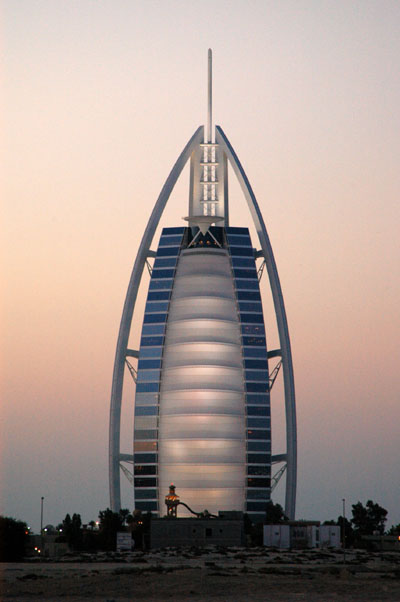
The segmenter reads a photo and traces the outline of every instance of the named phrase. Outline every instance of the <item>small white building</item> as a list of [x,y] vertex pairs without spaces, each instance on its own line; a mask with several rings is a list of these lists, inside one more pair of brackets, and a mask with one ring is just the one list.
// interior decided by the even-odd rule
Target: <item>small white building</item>
[[322,525],[317,521],[288,521],[284,523],[275,525],[264,525],[264,535],[263,542],[265,547],[274,547],[284,549],[292,548],[297,549],[307,548],[340,547],[340,526],[336,525]]

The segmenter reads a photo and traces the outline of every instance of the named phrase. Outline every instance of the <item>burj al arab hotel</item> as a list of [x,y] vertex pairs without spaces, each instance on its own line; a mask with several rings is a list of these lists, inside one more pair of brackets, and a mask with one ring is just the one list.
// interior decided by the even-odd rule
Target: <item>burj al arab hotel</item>
[[[283,297],[273,252],[258,203],[237,155],[221,127],[212,128],[212,55],[208,52],[208,124],[198,128],[182,150],[159,195],[143,235],[130,279],[119,331],[113,376],[110,415],[109,465],[111,509],[117,512],[121,506],[120,480],[121,470],[130,478],[134,488],[134,508],[162,517],[166,514],[165,499],[170,484],[174,483],[181,500],[195,510],[213,512],[232,510],[246,512],[254,522],[263,521],[267,503],[278,480],[286,472],[285,513],[292,520],[295,515],[296,485],[296,420],[294,378],[289,333]],[[152,241],[172,191],[187,161],[190,165],[189,205],[185,219],[173,227],[163,227],[159,241]],[[274,456],[271,452],[270,390],[281,366],[283,375],[287,440],[273,443],[282,446]],[[258,240],[251,240],[248,228],[229,223],[228,163],[237,178],[251,214]],[[133,450],[122,454],[120,446],[121,406],[124,378],[132,375],[136,383]],[[151,274],[147,295],[139,349],[129,347],[131,325],[143,272],[147,265]],[[268,349],[260,290],[269,281],[279,338],[279,349]]]

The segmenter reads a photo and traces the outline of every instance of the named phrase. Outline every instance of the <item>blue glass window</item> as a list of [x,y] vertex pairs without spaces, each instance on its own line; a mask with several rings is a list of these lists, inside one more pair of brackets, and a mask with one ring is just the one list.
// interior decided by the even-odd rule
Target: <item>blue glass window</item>
[[265,330],[263,325],[242,325],[241,331],[242,330],[242,335],[265,335]]
[[247,492],[247,499],[256,499],[268,501],[269,499],[269,492],[265,490],[266,489],[262,490],[249,489]]
[[261,301],[260,293],[259,290],[257,291],[237,291],[237,296],[238,300],[259,301]]
[[232,234],[245,235],[249,235],[249,232],[248,228],[244,227],[236,227],[230,226],[225,228],[227,235]]
[[265,391],[260,394],[248,393],[246,397],[247,397],[247,404],[261,405],[265,405],[268,406],[269,404],[269,399],[268,390],[266,393]]
[[247,420],[247,427],[250,428],[258,428],[269,429],[270,427],[270,419],[267,417],[249,417]]
[[[157,346],[162,345],[164,337],[162,336],[145,336],[141,338],[141,347],[146,346]],[[142,350],[141,349],[140,354],[141,355],[142,354]]]
[[170,296],[170,291],[156,291],[154,292],[150,292],[149,291],[147,300],[149,301],[158,300],[169,300]]
[[247,381],[261,381],[265,382],[265,388],[267,388],[268,376],[268,374],[266,370],[256,370],[258,371],[251,370],[247,370],[245,373],[245,377]]
[[265,336],[243,336],[243,345],[250,346],[260,346],[266,348],[266,341]]
[[160,325],[158,324],[154,325],[144,325],[142,329],[142,336],[149,335],[153,335],[162,334],[164,333],[165,325],[163,324]]
[[162,354],[162,349],[163,349],[160,345],[160,347],[147,348],[143,349],[140,350],[140,361],[144,358],[161,358]]
[[152,279],[154,279],[173,278],[175,269],[153,269],[152,275]]
[[180,245],[182,239],[182,235],[172,236],[165,236],[163,235],[160,240],[159,247],[171,246],[176,245]]
[[[173,281],[169,279],[161,280],[157,280],[151,279],[149,289],[150,291],[155,290],[171,289],[172,287],[172,283]],[[149,293],[148,299],[150,299],[150,295]]]
[[135,501],[135,509],[140,510],[143,512],[157,511],[157,502],[155,501]]
[[[145,314],[144,319],[144,323],[148,324],[151,323],[161,323],[165,322],[167,318],[167,314],[165,313],[152,313],[150,314]],[[158,334],[154,332],[153,332],[150,334]]]
[[157,478],[153,478],[149,477],[149,478],[136,477],[134,480],[134,486],[137,487],[145,488],[152,487],[156,487],[157,485]]
[[269,441],[248,441],[247,446],[248,451],[250,452],[254,451],[269,452],[271,451],[271,442]]
[[264,405],[262,406],[247,406],[247,415],[250,416],[265,416],[265,417],[269,416],[269,410],[268,406]]
[[160,379],[160,370],[139,370],[138,375],[138,383],[141,382],[152,382],[157,381],[157,383]]
[[248,392],[262,392],[266,391],[267,387],[266,383],[251,382],[247,382],[246,384],[246,388]]
[[159,248],[157,252],[157,257],[168,256],[177,256],[179,253],[180,248],[179,246],[176,246],[172,247],[167,247]]
[[250,440],[259,440],[264,439],[269,440],[270,438],[270,431],[268,430],[248,429],[247,430],[247,438]]
[[[268,454],[261,453],[257,454],[255,453],[251,453],[247,455],[247,461],[250,465],[251,463],[260,464],[269,464],[271,461],[271,456]],[[140,454],[143,455],[145,454]]]
[[231,256],[249,256],[254,257],[254,253],[252,248],[250,247],[244,247],[230,246],[230,250]]
[[163,228],[161,235],[162,237],[168,235],[180,234],[183,235],[185,228],[185,227],[180,226],[182,227],[167,227]]
[[261,465],[249,465],[247,468],[247,473],[248,475],[257,476],[270,476],[270,470],[268,466],[259,464]]
[[161,367],[161,360],[159,359],[152,359],[144,360],[140,359],[138,364],[138,368],[139,370],[144,369],[160,369]]
[[137,383],[136,390],[137,393],[144,392],[158,392],[159,388],[159,383],[157,382],[145,382],[143,383]]
[[[245,359],[245,368],[248,369],[258,369],[267,371],[268,365],[267,361],[265,360],[251,359]],[[139,363],[139,368],[140,366],[140,361]]]
[[158,407],[156,406],[136,406],[135,409],[135,415],[138,416],[154,416],[158,415]]
[[270,486],[270,478],[261,478],[249,477],[247,480],[247,486],[250,487],[254,487],[258,488],[265,487],[269,488]]
[[172,257],[170,258],[156,258],[154,262],[153,269],[164,268],[168,268],[168,267],[172,268],[176,266],[177,261],[178,257]]
[[150,465],[145,464],[147,465],[135,465],[134,468],[134,472],[135,476],[148,475],[155,475],[157,472],[157,466],[148,464]]
[[253,357],[260,358],[267,358],[267,352],[265,348],[264,349],[256,347],[244,347],[243,350],[243,354],[245,358],[249,358]]
[[136,430],[135,428],[134,436],[135,440],[143,440],[156,439],[157,437],[157,430],[155,429],[146,429]]
[[244,236],[228,234],[227,238],[230,244],[230,245],[247,246],[251,246],[251,241],[249,236]]
[[255,268],[256,267],[252,268],[254,269],[234,268],[234,273],[236,278],[252,279],[256,279],[258,282],[257,272]]
[[148,499],[157,498],[157,490],[155,489],[140,489],[136,491],[135,492],[135,498],[138,499]]
[[254,258],[250,258],[244,257],[246,258],[238,257],[233,257],[232,260],[232,265],[235,267],[245,267],[254,268],[255,266],[255,262]]
[[259,284],[257,279],[252,280],[248,279],[236,279],[235,284],[237,290],[259,290]]
[[262,307],[261,303],[255,302],[246,302],[242,301],[240,302],[239,303],[239,307],[240,311],[247,312],[253,312],[262,313]]
[[240,318],[242,323],[259,324],[264,324],[263,316],[262,313],[240,313]]
[[247,511],[252,511],[259,512],[266,511],[267,506],[267,502],[263,502],[247,502]]
[[163,301],[165,302],[147,302],[145,310],[145,313],[163,312],[167,312],[168,310],[169,302],[167,301]]

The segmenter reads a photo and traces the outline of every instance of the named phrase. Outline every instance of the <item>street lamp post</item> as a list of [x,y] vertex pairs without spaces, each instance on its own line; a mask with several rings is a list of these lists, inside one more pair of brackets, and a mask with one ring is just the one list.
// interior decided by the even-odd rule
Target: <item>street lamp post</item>
[[42,495],[41,500],[41,514],[40,533],[40,539],[41,553],[43,553],[43,508],[44,498]]
[[345,529],[346,525],[345,508],[345,498],[342,499],[343,507],[343,532],[342,539],[343,553],[343,557],[344,565],[346,562],[346,536]]

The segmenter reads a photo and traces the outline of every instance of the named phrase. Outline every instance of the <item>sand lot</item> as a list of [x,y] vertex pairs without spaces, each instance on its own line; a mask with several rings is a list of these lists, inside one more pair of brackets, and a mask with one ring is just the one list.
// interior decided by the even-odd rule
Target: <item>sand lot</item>
[[200,550],[191,548],[163,550],[156,552],[70,557],[59,561],[38,561],[0,565],[0,584],[1,600],[14,600],[19,602],[48,601],[83,602],[89,600],[98,602],[159,601],[163,600],[226,601],[286,601],[303,600],[312,602],[347,601],[400,601],[400,553],[369,553],[362,551],[349,552],[344,566],[342,553],[314,551],[279,552],[257,548],[247,549],[241,548]]

